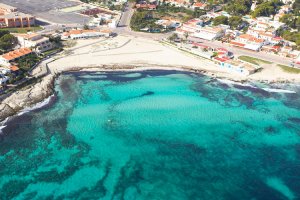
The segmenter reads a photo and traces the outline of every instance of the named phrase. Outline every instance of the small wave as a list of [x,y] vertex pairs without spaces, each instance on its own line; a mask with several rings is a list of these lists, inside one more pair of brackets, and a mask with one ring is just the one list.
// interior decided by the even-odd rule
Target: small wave
[[262,88],[263,90],[274,93],[297,93],[295,91],[289,90],[280,89],[266,88]]
[[224,83],[230,85],[237,85],[247,87],[256,88],[258,88],[250,84],[237,82],[231,80],[223,79],[217,79],[219,82]]
[[2,129],[3,129],[7,126],[5,125],[1,126],[0,127],[0,134],[4,133],[2,131]]
[[[20,116],[24,114],[34,110],[39,109],[49,104],[51,100],[54,95],[52,95],[50,96],[41,102],[38,103],[30,107],[25,108],[18,113],[17,112],[16,116]],[[0,122],[0,134],[4,133],[1,131],[8,125],[4,125],[12,118],[14,117],[12,116],[13,117],[9,117],[4,120],[5,121]]]
[[25,108],[16,115],[19,116],[20,116],[24,114],[34,110],[39,109],[49,104],[51,100],[54,95],[52,95],[50,96],[41,102],[38,103],[30,107]]

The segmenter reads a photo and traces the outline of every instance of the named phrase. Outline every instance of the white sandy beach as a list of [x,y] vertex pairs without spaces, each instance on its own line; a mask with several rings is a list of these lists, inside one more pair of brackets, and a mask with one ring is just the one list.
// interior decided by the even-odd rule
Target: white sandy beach
[[[298,74],[286,73],[274,64],[272,65],[264,65],[262,71],[249,76],[245,76],[227,71],[219,67],[211,61],[197,56],[192,55],[168,46],[156,41],[152,41],[148,39],[130,37],[126,36],[119,36],[115,38],[91,40],[82,40],[77,41],[77,45],[69,50],[73,53],[70,55],[62,55],[56,60],[48,64],[49,68],[53,73],[57,73],[75,68],[82,68],[91,67],[101,69],[103,65],[128,66],[134,66],[143,69],[144,67],[165,68],[186,68],[206,71],[219,77],[229,78],[237,81],[244,80],[261,80],[270,82],[275,81],[287,81],[300,82],[300,75]],[[87,44],[92,43],[91,46]]]

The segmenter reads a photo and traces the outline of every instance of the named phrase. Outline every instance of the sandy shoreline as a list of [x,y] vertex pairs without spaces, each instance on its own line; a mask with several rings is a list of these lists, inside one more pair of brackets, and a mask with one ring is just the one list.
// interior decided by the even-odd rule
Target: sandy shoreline
[[[133,71],[156,70],[170,70],[185,71],[203,74],[218,79],[224,79],[240,83],[251,82],[278,83],[300,83],[300,75],[288,74],[273,66],[268,67],[261,72],[248,76],[244,76],[237,74],[231,73],[219,67],[212,61],[185,53],[171,47],[162,45],[159,42],[138,38],[125,37],[121,36],[113,39],[102,39],[78,41],[76,46],[67,50],[70,54],[63,52],[52,58],[50,62],[41,63],[33,72],[33,76],[37,77],[41,74],[48,74],[40,79],[38,83],[28,86],[9,96],[0,102],[0,122],[5,120],[8,117],[13,116],[25,109],[33,105],[42,101],[54,93],[53,89],[55,77],[63,72],[76,71]],[[47,71],[45,65],[47,66]]]

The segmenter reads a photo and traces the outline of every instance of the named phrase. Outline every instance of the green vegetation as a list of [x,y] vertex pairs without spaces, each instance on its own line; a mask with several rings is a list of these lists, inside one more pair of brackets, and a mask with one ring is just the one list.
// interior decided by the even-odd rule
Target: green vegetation
[[216,17],[212,20],[214,26],[215,25],[216,26],[222,24],[228,25],[228,17],[224,16],[220,16]]
[[292,32],[287,30],[285,31],[280,32],[280,34],[285,40],[289,40],[290,41],[295,42],[299,50],[300,46],[300,32]]
[[5,52],[11,49],[17,45],[18,43],[18,42],[17,38],[10,34],[9,31],[5,30],[0,30],[0,50],[4,52]]
[[299,68],[295,68],[284,65],[277,64],[277,66],[278,66],[284,71],[289,73],[300,74],[300,69]]
[[292,6],[293,10],[293,13],[298,16],[300,15],[300,0],[295,0]]
[[233,1],[228,1],[226,6],[224,8],[227,12],[233,15],[238,16],[242,16],[249,13],[251,8],[252,2],[252,0],[231,0]]
[[172,34],[172,35],[168,37],[168,40],[171,42],[178,38],[178,35],[175,33]]
[[60,46],[59,48],[55,48],[44,52],[41,54],[45,57],[59,51],[62,51],[62,49]]
[[20,69],[22,72],[26,72],[32,68],[35,64],[41,60],[41,58],[40,58],[35,54],[30,54],[25,57],[20,59],[19,61],[18,59],[18,65]]
[[280,18],[280,22],[281,22],[285,23],[288,27],[294,29],[298,29],[300,32],[300,16],[296,16],[292,14],[284,14],[286,15],[282,15],[284,16]]
[[43,29],[41,28],[43,27],[37,26],[33,27],[29,27],[21,28],[3,28],[0,30],[5,30],[10,32],[13,33],[20,33],[35,32]]
[[262,3],[258,5],[257,6],[252,14],[253,17],[266,16],[268,16],[276,14],[276,11],[279,7],[280,6],[284,4],[279,0],[270,0],[272,1],[267,1]]
[[151,11],[138,11],[134,13],[131,19],[131,20],[130,24],[132,29],[135,31],[140,31],[140,30],[145,28],[154,29],[161,29],[163,28],[159,25],[158,25],[154,23],[158,20],[155,18],[154,19],[153,12]]
[[231,28],[232,29],[236,29],[241,25],[244,23],[245,23],[240,16],[233,16],[228,19],[228,24]]
[[264,60],[248,56],[239,56],[238,58],[241,60],[257,65],[261,64],[259,63],[266,64],[271,64],[273,63],[265,60]]
[[[157,7],[157,10],[153,11],[155,15],[157,18],[166,17],[170,17],[174,18],[183,22],[185,22],[194,17],[194,11],[191,10],[184,7],[177,7],[168,5],[163,3]],[[203,11],[201,11],[201,10],[197,10],[198,14]]]

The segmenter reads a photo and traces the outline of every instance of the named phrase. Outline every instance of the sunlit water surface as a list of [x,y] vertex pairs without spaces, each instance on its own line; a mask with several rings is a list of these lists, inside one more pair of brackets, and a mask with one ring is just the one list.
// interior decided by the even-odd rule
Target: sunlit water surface
[[300,199],[300,87],[290,85],[285,87],[297,93],[271,92],[259,88],[267,87],[261,84],[258,88],[250,85],[233,84],[190,73],[170,71],[146,71],[130,73],[121,72],[107,73],[72,73],[62,75],[56,82],[56,98],[48,105],[42,109],[29,112],[11,120],[3,130],[0,140],[0,199],[121,199],[130,200],[137,199],[162,200],[178,199],[225,200],[259,200]]

